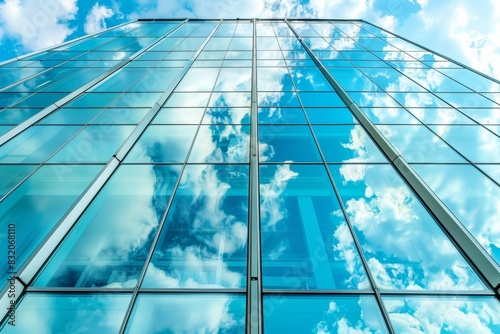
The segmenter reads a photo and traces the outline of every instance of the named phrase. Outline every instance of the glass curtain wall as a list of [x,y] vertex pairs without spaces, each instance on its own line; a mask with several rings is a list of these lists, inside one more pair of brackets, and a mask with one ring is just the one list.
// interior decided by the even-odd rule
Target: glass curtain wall
[[[399,168],[390,152],[397,155],[476,245],[478,251],[497,268],[500,261],[500,128],[500,83],[362,20],[139,20],[0,65],[0,245],[10,252],[0,264],[3,287],[0,303],[5,306],[0,333],[60,333],[76,330],[104,333],[312,333],[500,332],[500,303],[494,274],[485,271],[439,219],[427,196]],[[255,260],[260,269],[256,275],[249,267]],[[255,207],[259,219],[251,219]]]

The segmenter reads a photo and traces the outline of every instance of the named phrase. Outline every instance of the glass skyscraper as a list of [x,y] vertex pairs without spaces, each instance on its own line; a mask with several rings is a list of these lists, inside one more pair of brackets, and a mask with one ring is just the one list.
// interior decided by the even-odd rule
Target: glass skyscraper
[[0,64],[0,229],[2,291],[0,297],[3,333],[500,333],[500,82],[362,20],[238,20],[138,20]]

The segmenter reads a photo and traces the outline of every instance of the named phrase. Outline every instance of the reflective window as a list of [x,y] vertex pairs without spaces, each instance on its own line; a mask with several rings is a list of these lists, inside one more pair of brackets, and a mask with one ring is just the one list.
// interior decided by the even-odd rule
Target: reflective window
[[21,300],[16,312],[16,325],[12,326],[5,322],[2,327],[2,333],[65,333],[77,331],[92,333],[118,333],[131,298],[130,294],[69,294],[29,293]]
[[65,287],[133,288],[136,284],[155,235],[180,172],[181,166],[173,165],[156,166],[152,165],[126,165],[119,168],[85,212],[70,234],[52,257],[35,282],[34,286]]
[[348,227],[342,215],[336,214],[340,209],[325,168],[317,165],[294,165],[262,166],[260,170],[260,212],[261,218],[263,287],[283,289],[317,289],[324,290],[341,289],[368,289],[368,281]]
[[358,123],[350,111],[346,108],[306,108],[306,113],[311,124],[354,124]]
[[[102,166],[88,165],[47,165],[40,168],[0,203],[0,245],[7,250],[7,225],[16,224],[16,247],[17,267],[21,266],[28,257],[58,222],[66,212],[82,194],[102,168]],[[0,277],[5,277],[7,270],[7,260],[0,264]]]
[[188,161],[192,163],[209,162],[226,162],[230,163],[249,162],[250,127],[239,125],[213,125],[207,126],[203,125],[199,129]]
[[258,130],[260,162],[321,162],[320,155],[308,126],[260,125]]
[[265,295],[263,300],[264,306],[264,332],[270,334],[289,333],[388,333],[375,299],[371,296],[284,296]]
[[262,124],[307,124],[304,114],[301,108],[259,108],[258,113],[259,123]]
[[197,333],[201,331],[207,333],[243,333],[245,329],[245,299],[244,295],[214,294],[143,294],[138,297],[125,333],[150,334],[159,333]]
[[443,164],[441,165],[411,165],[419,175],[452,212],[464,225],[487,251],[500,263],[500,253],[499,234],[497,229],[500,216],[500,188],[487,177],[471,165],[453,165]]
[[460,333],[496,333],[500,332],[500,325],[495,316],[500,313],[500,305],[497,299],[493,297],[444,297],[440,296],[432,297],[415,296],[411,297],[388,297],[383,298],[384,303],[394,328],[395,332],[413,332],[428,333],[432,332],[441,333],[449,332]]
[[377,127],[380,131],[387,139],[399,152],[406,161],[411,162],[465,162],[465,160],[455,151],[437,136],[424,126],[420,125],[378,125]]
[[156,116],[152,123],[153,124],[199,124],[205,110],[204,108],[162,108]]
[[332,165],[330,169],[342,199],[348,216],[363,250],[373,277],[379,288],[393,290],[484,290],[485,288],[477,276],[415,196],[403,182],[390,165]]
[[60,147],[81,128],[77,126],[35,126],[27,129],[0,147],[0,162],[5,163],[41,163]]
[[52,113],[39,122],[39,124],[62,124],[60,125],[69,124],[82,124],[84,125],[91,121],[95,116],[102,112],[102,109],[98,108],[64,108],[56,111]]
[[482,163],[500,163],[500,155],[492,154],[494,152],[500,152],[500,138],[484,128],[480,126],[463,126],[451,125],[443,126],[431,126],[429,127],[458,151],[473,162]]
[[25,178],[29,173],[35,169],[36,165],[0,165],[0,175],[3,175],[0,179],[0,199]]
[[362,128],[361,126],[355,125],[351,126],[313,126],[313,130],[317,138],[318,142],[327,162],[387,162],[387,160]]
[[246,284],[248,205],[248,166],[214,165],[188,165],[185,170],[163,228],[151,262],[148,267],[143,286],[159,288],[243,288]]
[[186,125],[182,126],[178,125],[150,125],[131,149],[124,162],[143,162],[147,163],[156,162],[176,162],[181,163],[185,161],[187,153],[191,145],[196,130],[196,126],[192,126]]
[[75,163],[80,162],[107,163],[132,131],[134,126],[105,126],[89,126],[85,128],[49,160],[49,162],[56,163]]

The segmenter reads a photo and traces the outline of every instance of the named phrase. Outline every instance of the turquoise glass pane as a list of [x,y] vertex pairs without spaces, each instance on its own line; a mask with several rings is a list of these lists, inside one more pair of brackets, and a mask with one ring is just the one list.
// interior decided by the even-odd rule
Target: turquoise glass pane
[[40,163],[45,160],[59,148],[81,128],[78,126],[35,126],[29,128],[0,147],[0,162],[5,163]]
[[313,130],[317,138],[318,142],[327,162],[387,162],[387,160],[382,154],[378,148],[366,133],[360,125],[352,125],[350,126],[313,126]]
[[346,108],[306,108],[306,113],[310,123],[313,124],[354,124],[358,123],[350,111]]
[[500,324],[497,320],[496,314],[500,314],[500,304],[498,300],[493,297],[466,296],[456,297],[434,296],[436,297],[424,296],[386,296],[383,300],[394,329],[398,333],[500,333]]
[[462,223],[497,262],[500,263],[500,233],[498,230],[498,222],[500,218],[500,187],[471,165],[451,165],[445,164],[421,165],[411,165],[423,180],[450,210]]
[[61,295],[52,293],[29,293],[21,300],[16,312],[16,321],[14,327],[5,322],[2,327],[2,333],[84,333],[118,333],[131,298],[131,294],[77,294],[73,293]]
[[248,207],[248,167],[229,165],[187,165],[167,217],[145,277],[142,287],[161,288],[243,288],[246,284],[247,261]]
[[307,124],[302,108],[259,108],[258,112],[259,124]]
[[260,199],[263,287],[280,289],[327,290],[368,289],[369,285],[362,263],[353,241],[352,236],[342,214],[338,214],[340,207],[324,166],[312,165],[295,165],[260,166]]
[[36,109],[24,109],[11,108],[0,111],[0,124],[12,124],[16,125],[21,123],[36,114],[41,110],[40,108]]
[[[16,248],[17,266],[14,271],[18,269],[71,207],[101,170],[103,166],[89,165],[47,165],[41,167],[14,191],[0,202],[0,245],[7,250],[7,225],[12,224],[16,225]],[[0,266],[0,277],[5,278],[7,271],[7,264],[5,260]]]
[[307,295],[296,296],[272,295],[265,295],[263,300],[264,306],[264,330],[266,334],[293,333],[388,333],[375,298],[371,296],[333,296],[317,295],[313,296]]
[[245,295],[222,294],[143,294],[138,297],[125,333],[149,334],[162,333],[224,333],[233,334],[245,332]]
[[98,163],[104,163],[108,162],[135,127],[131,126],[111,126],[105,125],[103,126],[87,126],[48,161],[52,163],[79,163],[83,162]]
[[0,175],[3,175],[0,179],[0,199],[25,178],[29,173],[35,169],[36,165],[0,165]]
[[431,216],[390,165],[331,165],[330,169],[344,205],[346,212],[353,227],[377,286],[381,289],[394,290],[485,290],[484,285]]
[[260,162],[320,162],[321,158],[313,138],[310,130],[308,126],[294,125],[260,125],[258,130],[259,134],[259,146]]
[[74,287],[131,288],[135,287],[155,235],[180,172],[181,166],[175,165],[156,166],[152,165],[125,165],[118,169],[77,222],[75,227],[46,265],[33,285],[40,287]]
[[158,113],[152,123],[153,124],[199,124],[205,110],[204,108],[162,108]]
[[216,162],[237,163],[249,161],[250,137],[250,127],[245,125],[202,125],[198,130],[189,158],[188,162],[193,163],[209,162],[208,163]]
[[189,149],[193,140],[197,126],[182,125],[150,125],[132,148],[126,157],[125,162],[143,162],[147,163],[156,162],[176,162],[181,163],[185,161]]
[[80,124],[84,125],[88,123],[97,115],[102,112],[101,108],[64,108],[56,111],[52,113],[48,116],[41,120],[38,124],[55,124],[59,125],[72,124]]

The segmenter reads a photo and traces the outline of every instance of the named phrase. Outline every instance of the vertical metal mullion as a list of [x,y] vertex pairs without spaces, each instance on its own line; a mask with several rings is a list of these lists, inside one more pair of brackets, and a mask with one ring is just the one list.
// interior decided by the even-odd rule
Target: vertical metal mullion
[[[130,301],[119,331],[120,334],[124,333],[127,326],[141,286],[143,282],[148,266],[154,254],[154,251],[158,243],[162,231],[164,227],[167,216],[169,212],[186,166],[188,159],[196,138],[196,136],[203,119],[202,117],[199,124],[188,151],[177,180],[166,208],[157,230],[144,264],[141,274],[135,287]],[[175,87],[179,83],[207,44],[211,39],[222,22],[221,18],[218,23],[197,51],[185,66],[177,80]],[[167,97],[160,98],[164,103]],[[172,92],[176,89],[174,88]]]
[[251,102],[250,121],[251,125],[250,132],[250,185],[249,204],[248,245],[247,290],[246,329],[246,333],[257,334],[262,333],[262,290],[260,232],[260,207],[259,184],[259,168],[258,161],[259,157],[258,146],[259,148],[258,133],[257,84],[257,69],[256,20],[254,17],[253,22],[252,73]]
[[[369,268],[368,262],[363,252],[362,247],[359,241],[342,200],[340,193],[334,181],[333,176],[329,170],[327,161],[322,151],[316,136],[313,130],[307,114],[304,110],[300,97],[294,83],[293,84],[297,93],[297,96],[302,106],[304,112],[304,116],[306,120],[314,141],[317,147],[331,184],[338,202],[340,206],[345,220],[350,232],[364,268],[368,279],[374,293],[374,296],[380,309],[386,326],[390,333],[396,333],[390,321],[388,313],[384,305],[378,288],[375,282],[375,280]],[[314,59],[311,51],[306,46],[296,31],[292,27],[290,23],[285,18],[285,21],[308,54]],[[290,72],[288,65],[287,69],[290,74]]]

